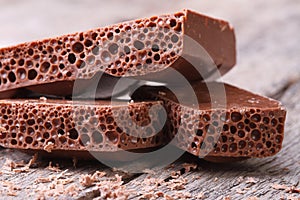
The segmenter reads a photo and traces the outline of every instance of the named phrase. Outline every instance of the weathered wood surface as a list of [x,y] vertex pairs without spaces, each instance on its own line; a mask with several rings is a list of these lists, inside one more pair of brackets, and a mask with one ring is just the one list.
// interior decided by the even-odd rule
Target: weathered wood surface
[[[23,160],[28,161],[30,157],[22,153],[12,150],[0,150],[0,199],[35,199],[43,194],[50,199],[51,192],[56,192],[50,187],[53,182],[59,183],[72,179],[72,182],[59,187],[64,187],[64,191],[77,191],[77,195],[73,196],[64,194],[58,195],[59,199],[87,199],[100,198],[99,186],[84,187],[79,182],[83,174],[92,174],[96,171],[104,171],[108,174],[100,179],[102,181],[114,179],[116,174],[122,175],[125,189],[131,190],[129,194],[129,199],[138,199],[147,193],[149,180],[161,181],[160,186],[155,187],[155,192],[162,192],[172,197],[180,196],[189,199],[201,198],[205,199],[245,199],[255,197],[262,199],[299,199],[300,177],[300,114],[300,107],[298,103],[300,99],[300,44],[300,4],[297,0],[275,1],[270,2],[261,0],[255,1],[244,1],[232,0],[224,2],[216,1],[191,1],[187,2],[159,1],[152,1],[153,7],[146,5],[144,1],[130,0],[122,2],[114,0],[102,5],[100,1],[93,0],[85,1],[52,1],[47,3],[35,0],[30,0],[25,3],[16,1],[0,1],[0,18],[2,22],[0,34],[0,45],[12,44],[33,39],[80,30],[111,23],[126,19],[179,10],[185,7],[227,19],[235,26],[238,46],[238,65],[224,77],[225,81],[262,94],[275,97],[283,102],[288,111],[283,150],[274,157],[262,159],[252,159],[240,162],[227,164],[214,164],[206,162],[186,154],[175,163],[173,168],[163,169],[156,169],[154,174],[150,172],[136,175],[115,172],[99,163],[91,162],[79,162],[75,169],[71,160],[52,161],[60,163],[61,171],[55,172],[46,168],[50,160],[39,160],[38,168],[30,168],[28,172],[20,173],[12,172],[5,162],[9,159],[14,161]],[[169,182],[176,180],[171,177],[173,171],[180,170],[185,162],[198,164],[198,169],[180,175],[178,188],[183,190],[171,190]],[[38,177],[49,177],[53,179],[48,183],[37,183]],[[123,9],[125,4],[132,5],[127,9]],[[44,12],[53,9],[51,13]],[[10,196],[15,193],[16,197]],[[113,183],[118,184],[117,180]]]

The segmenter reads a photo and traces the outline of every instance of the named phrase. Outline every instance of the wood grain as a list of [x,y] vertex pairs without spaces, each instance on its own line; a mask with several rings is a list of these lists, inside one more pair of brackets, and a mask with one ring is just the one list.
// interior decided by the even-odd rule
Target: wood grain
[[[75,169],[71,160],[57,160],[52,163],[59,163],[61,171],[55,172],[46,168],[51,160],[39,160],[38,168],[30,168],[28,172],[20,173],[11,172],[5,163],[8,159],[16,162],[22,160],[29,161],[31,157],[23,153],[14,150],[0,149],[0,199],[37,199],[41,194],[42,188],[50,188],[52,182],[46,183],[37,183],[36,180],[40,177],[60,176],[61,179],[73,179],[71,183],[64,185],[64,191],[71,185],[75,186],[78,194],[74,196],[62,194],[56,197],[47,196],[47,199],[102,199],[98,186],[84,187],[80,184],[82,174],[92,174],[96,171],[104,171],[108,174],[100,180],[102,181],[114,179],[116,173],[123,176],[123,186],[129,190],[133,190],[129,194],[128,199],[138,199],[147,193],[147,180],[156,180],[162,182],[153,191],[175,197],[179,195],[188,199],[202,198],[207,199],[250,199],[255,197],[259,199],[300,199],[299,189],[300,173],[300,108],[299,104],[300,100],[300,39],[299,35],[300,29],[300,5],[298,1],[292,0],[281,1],[277,0],[270,2],[260,0],[254,1],[242,1],[232,0],[224,2],[216,1],[193,1],[177,3],[163,3],[159,1],[153,1],[155,9],[151,9],[147,6],[139,4],[135,1],[127,0],[127,4],[136,3],[127,18],[131,18],[166,12],[173,10],[179,10],[185,7],[226,18],[235,25],[238,45],[238,63],[235,69],[224,77],[224,81],[231,83],[261,94],[274,97],[282,101],[288,111],[283,149],[280,153],[273,157],[261,159],[251,159],[239,162],[222,164],[214,164],[196,158],[188,154],[184,155],[169,168],[162,168],[153,169],[155,173],[131,174],[126,174],[114,171],[99,163],[93,162],[79,162]],[[5,29],[1,29],[1,38],[7,38],[8,44],[46,35],[50,33],[63,33],[94,26],[101,13],[96,15],[80,16],[77,26],[65,25],[61,21],[54,31],[46,29],[47,32],[38,33],[26,32],[22,37],[13,31],[17,28],[15,19],[5,25]],[[82,4],[83,11],[87,11],[92,4],[94,13],[100,5],[97,1],[90,0],[85,3],[78,1],[63,4],[55,0],[53,4],[61,9],[66,11],[69,5],[76,10]],[[192,163],[197,164],[198,168],[189,172],[184,173],[178,178],[183,182],[179,190],[170,188],[169,182],[173,182],[172,174],[177,171],[184,172],[182,163]],[[118,5],[120,12],[105,12],[105,20],[100,23],[107,24],[122,20],[126,12],[121,10],[122,5]],[[9,6],[15,6],[22,13],[29,10],[24,9],[33,6],[17,4],[14,0]],[[2,22],[6,13],[15,18],[9,11],[4,11],[0,15]],[[37,21],[37,26],[43,27],[45,22],[42,18]],[[35,9],[46,7],[40,3],[37,3]],[[113,10],[113,6],[116,1],[112,1],[109,9]],[[18,196],[9,196],[10,190]],[[14,33],[12,39],[8,36],[10,32]],[[62,17],[61,10],[55,13]],[[77,14],[73,11],[67,11],[72,15]],[[1,2],[1,10],[6,6]],[[69,17],[64,23],[69,23]],[[31,4],[37,1],[31,0]],[[52,30],[54,25],[50,23]],[[167,7],[160,6],[161,3]],[[55,15],[54,11],[51,15]],[[31,20],[35,17],[31,16]]]

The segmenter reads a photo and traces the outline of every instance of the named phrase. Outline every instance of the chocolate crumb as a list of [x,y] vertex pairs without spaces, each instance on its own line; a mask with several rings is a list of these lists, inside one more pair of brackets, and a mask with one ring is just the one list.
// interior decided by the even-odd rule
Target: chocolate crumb
[[172,171],[171,174],[171,178],[175,179],[184,174],[195,170],[198,168],[198,165],[194,163],[184,163],[183,162],[182,167],[180,170],[176,171]]
[[257,197],[252,196],[254,197],[248,197],[247,200],[259,200],[259,198]]
[[40,177],[35,180],[36,183],[47,183],[51,182],[54,178],[55,177],[50,176],[48,177]]
[[82,175],[80,181],[81,185],[85,187],[89,187],[93,185],[97,182],[98,182],[100,178],[104,177],[106,174],[106,172],[103,172],[97,171],[92,175]]
[[288,188],[287,192],[290,193],[300,193],[300,188],[296,188],[295,186],[290,186],[292,187]]
[[244,182],[249,183],[250,183],[254,184],[258,182],[258,180],[252,177],[247,177],[246,181]]
[[44,150],[48,152],[48,153],[52,153],[51,152],[54,148],[55,147],[54,143],[50,142],[48,142],[47,145],[44,146]]
[[204,193],[202,192],[200,192],[196,197],[196,199],[200,199],[201,200],[206,198]]
[[163,197],[164,195],[165,194],[161,191],[159,191],[154,194],[158,197]]
[[183,178],[179,178],[177,179],[173,179],[168,182],[166,182],[168,188],[170,188],[172,190],[181,190],[185,189],[185,185],[187,184],[187,180]]
[[75,157],[72,158],[73,166],[75,169],[77,167],[78,159]]
[[278,184],[273,184],[272,187],[273,189],[280,190],[285,190],[286,193],[300,193],[300,188],[296,188],[295,186],[289,186]]
[[176,192],[175,194],[175,198],[178,199],[190,199],[192,196],[190,192]]
[[245,194],[247,192],[241,189],[239,187],[236,191],[236,193],[241,194]]
[[61,170],[60,168],[59,170],[59,166],[57,163],[56,166],[53,166],[51,161],[50,160],[48,167],[45,169],[51,170],[49,171],[60,172]]
[[38,157],[38,153],[35,153],[32,158],[32,160],[31,158],[28,164],[27,164],[29,168],[33,167],[37,165],[37,162],[36,164]]
[[174,198],[166,194],[165,194],[164,198],[167,200],[174,200]]
[[289,188],[285,185],[275,184],[274,184],[272,186],[273,189],[280,190],[285,190]]
[[9,166],[10,170],[16,173],[27,172],[28,172],[30,168],[34,167],[38,164],[36,162],[38,158],[38,154],[36,153],[29,161],[27,164],[23,160],[19,162],[15,162],[11,160],[7,159],[5,163],[6,166]]
[[105,181],[101,181],[96,184],[96,185],[99,189],[100,193],[100,199],[128,199],[129,195],[134,191],[127,190],[125,186],[123,184],[122,177],[117,174],[115,176],[115,180]]
[[7,196],[18,196],[18,193],[15,191],[19,191],[22,189],[18,186],[14,185],[15,184],[9,181],[3,181],[2,184],[2,186],[7,188],[7,192],[6,193]]

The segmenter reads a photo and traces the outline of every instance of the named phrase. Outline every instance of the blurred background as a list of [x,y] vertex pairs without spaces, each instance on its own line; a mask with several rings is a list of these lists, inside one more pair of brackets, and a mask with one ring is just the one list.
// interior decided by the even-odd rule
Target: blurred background
[[284,87],[291,81],[298,79],[300,68],[299,64],[300,58],[300,2],[297,0],[273,0],[272,2],[263,0],[249,1],[232,0],[220,1],[216,0],[186,1],[171,1],[153,0],[149,1],[135,0],[111,0],[107,1],[101,0],[53,0],[49,1],[29,0],[24,1],[18,0],[0,0],[0,19],[1,23],[0,34],[0,47],[3,47],[33,40],[56,36],[63,34],[86,30],[127,20],[178,11],[187,8],[213,16],[227,20],[235,27],[237,42],[238,62],[235,68],[225,76],[223,80],[230,83],[258,93],[270,96],[274,95],[280,87]]

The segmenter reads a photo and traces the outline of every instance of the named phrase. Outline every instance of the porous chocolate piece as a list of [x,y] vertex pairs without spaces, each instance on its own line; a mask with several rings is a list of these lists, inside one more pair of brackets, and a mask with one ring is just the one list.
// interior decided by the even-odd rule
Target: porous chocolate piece
[[[170,69],[176,69],[189,80],[194,80],[206,78],[217,72],[224,74],[234,66],[236,57],[235,52],[235,40],[233,28],[227,22],[202,15],[188,10],[173,14],[162,15],[118,24],[79,33],[71,34],[49,39],[21,44],[16,46],[0,49],[0,92],[26,87],[34,91],[57,95],[71,95],[74,81],[80,79],[89,80],[97,73],[101,72],[116,77],[140,76],[145,75],[144,79],[155,79],[161,81],[175,81],[170,78]],[[52,84],[47,90],[40,84]],[[212,59],[208,58],[204,51],[206,51]],[[83,84],[83,88],[90,83]],[[1,95],[0,97],[10,97]],[[5,95],[14,95],[8,93]]]
[[[83,152],[114,152],[122,150],[136,150],[157,147],[166,144],[170,140],[162,131],[164,128],[164,120],[160,120],[164,109],[161,101],[128,103],[126,102],[117,102],[113,103],[105,101],[100,101],[92,102],[88,101],[74,102],[62,100],[49,100],[41,99],[39,100],[0,100],[0,145],[4,147],[13,148],[35,150],[43,150],[47,152],[68,151],[78,152],[79,156]],[[59,153],[62,155],[67,155],[67,153]],[[143,128],[144,132],[139,130]]]
[[[174,138],[175,144],[181,148],[197,156],[220,157],[264,157],[274,155],[281,149],[284,135],[284,125],[286,114],[285,108],[277,101],[251,93],[247,91],[222,83],[194,83],[193,87],[198,105],[193,102],[191,93],[186,94],[187,88],[178,88],[175,92],[162,87],[155,88],[145,87],[136,92],[135,97],[138,98],[140,94],[148,93],[147,98],[152,98],[163,101],[170,121],[169,129]],[[184,101],[179,102],[179,98]],[[146,95],[142,95],[144,99]]]

